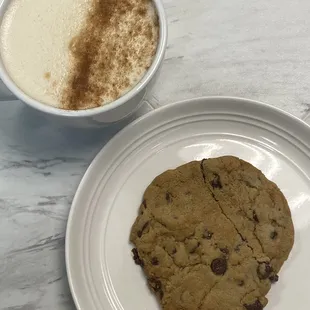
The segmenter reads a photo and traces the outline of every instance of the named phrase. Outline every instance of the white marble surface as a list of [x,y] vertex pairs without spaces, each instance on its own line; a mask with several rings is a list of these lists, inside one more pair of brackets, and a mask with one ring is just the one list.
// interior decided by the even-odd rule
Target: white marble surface
[[[231,95],[257,99],[281,108],[310,122],[310,33],[310,4],[308,0],[259,0],[195,0],[164,0],[169,22],[169,41],[167,53],[161,76],[149,99],[150,106],[146,105],[138,111],[136,117],[162,105],[175,101],[203,95]],[[0,310],[74,309],[67,284],[64,261],[64,238],[66,222],[72,198],[83,173],[95,155],[114,133],[125,124],[93,131],[75,130],[58,127],[18,101],[2,101],[0,105],[0,304]]]

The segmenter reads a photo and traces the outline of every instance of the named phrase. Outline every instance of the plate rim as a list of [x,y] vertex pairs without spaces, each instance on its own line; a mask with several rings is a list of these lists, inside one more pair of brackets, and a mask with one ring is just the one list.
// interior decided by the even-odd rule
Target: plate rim
[[72,274],[69,251],[70,245],[70,231],[73,221],[75,211],[79,197],[85,182],[88,178],[88,175],[92,172],[92,168],[100,159],[106,148],[109,148],[111,144],[121,136],[129,129],[136,126],[141,122],[146,119],[169,109],[172,109],[179,105],[188,104],[195,101],[229,100],[251,104],[264,109],[269,110],[281,115],[289,118],[300,125],[310,132],[310,126],[305,121],[290,113],[282,109],[260,101],[241,97],[229,96],[199,96],[166,104],[141,116],[124,127],[109,140],[101,149],[93,159],[84,173],[78,185],[72,201],[68,217],[65,233],[65,263],[68,283],[73,300],[75,305],[78,310],[85,310],[80,307],[79,299],[75,291],[75,286]]

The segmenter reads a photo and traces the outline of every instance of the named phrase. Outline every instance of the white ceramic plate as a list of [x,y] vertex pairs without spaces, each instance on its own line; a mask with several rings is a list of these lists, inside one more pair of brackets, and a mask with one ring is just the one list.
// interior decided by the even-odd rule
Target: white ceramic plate
[[310,276],[310,248],[309,244],[310,228],[310,128],[303,122],[284,112],[264,104],[243,99],[217,97],[191,100],[163,107],[141,118],[128,126],[105,146],[89,167],[78,189],[72,205],[67,228],[66,243],[66,260],[68,276],[71,289],[77,308],[83,310],[155,310],[160,309],[155,299],[148,289],[140,267],[135,265],[131,256],[132,245],[128,241],[131,226],[137,214],[144,190],[154,177],[166,170],[193,160],[224,155],[234,155],[250,162],[263,171],[268,178],[276,182],[285,195],[291,208],[296,231],[295,244],[289,260],[285,264],[280,274],[280,280],[272,289],[268,296],[269,302],[266,310],[305,310],[310,308],[309,280]]

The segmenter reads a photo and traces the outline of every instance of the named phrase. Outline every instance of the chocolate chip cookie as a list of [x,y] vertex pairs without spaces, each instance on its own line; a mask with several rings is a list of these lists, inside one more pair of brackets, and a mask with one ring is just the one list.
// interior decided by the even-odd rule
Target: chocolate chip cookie
[[271,284],[277,282],[280,269],[290,253],[294,240],[294,230],[289,207],[285,198],[277,186],[266,178],[261,171],[243,160],[230,156],[191,162],[173,170],[169,170],[155,178],[145,191],[137,219],[132,227],[130,239],[135,246],[132,252],[134,261],[142,267],[151,290],[155,292],[163,310],[262,310],[268,302],[265,296],[271,288]]

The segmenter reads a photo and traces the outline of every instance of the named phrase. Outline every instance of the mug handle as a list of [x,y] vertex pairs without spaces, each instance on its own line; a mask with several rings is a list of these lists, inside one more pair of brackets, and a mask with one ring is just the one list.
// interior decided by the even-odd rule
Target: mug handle
[[0,78],[0,101],[15,100],[16,98],[13,94],[4,84]]

